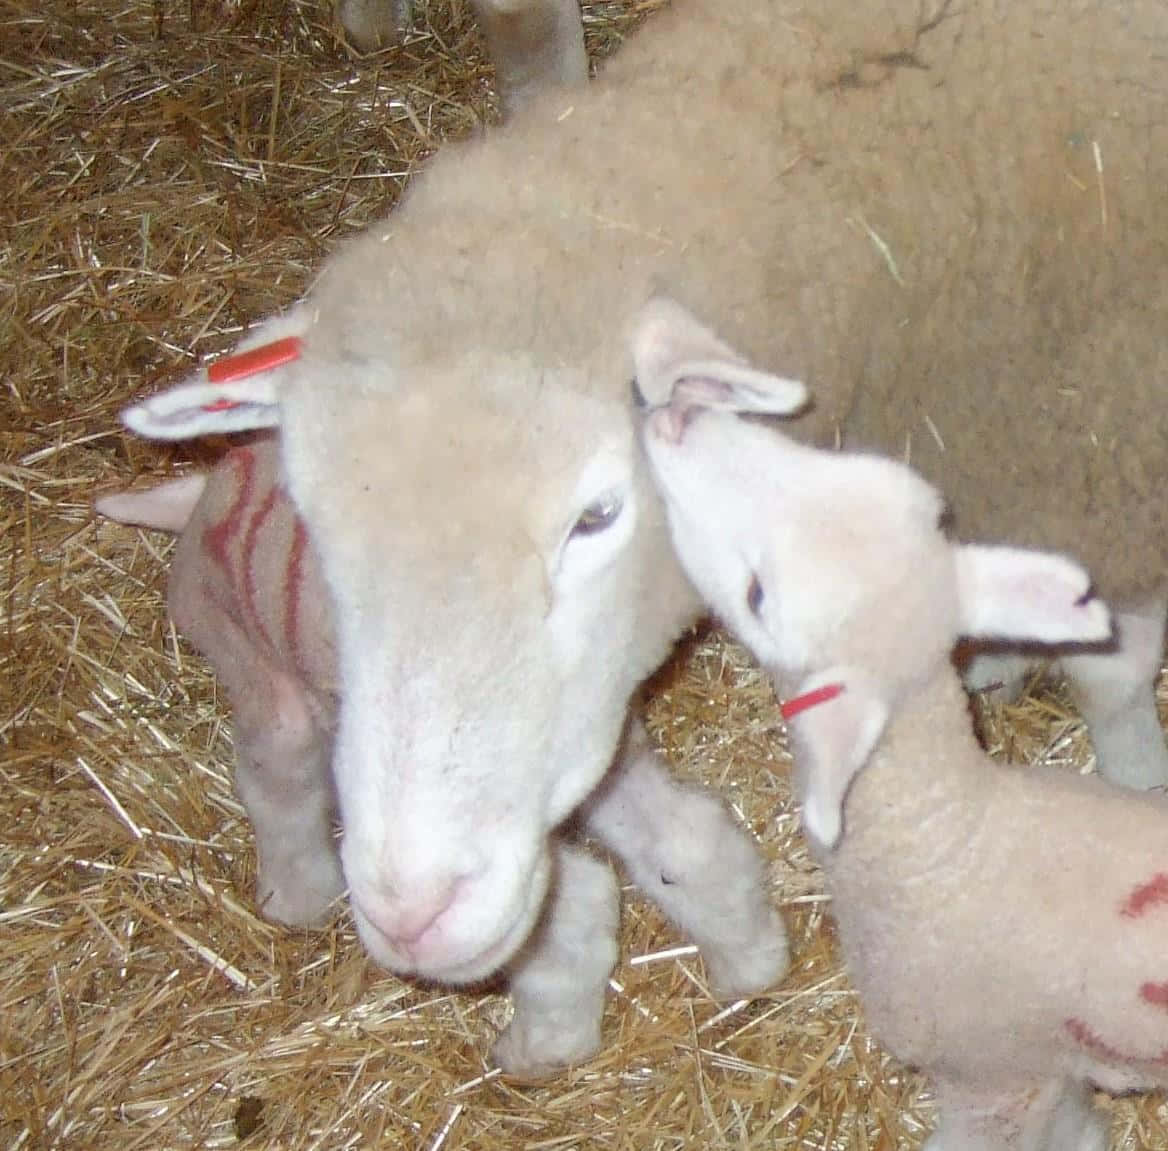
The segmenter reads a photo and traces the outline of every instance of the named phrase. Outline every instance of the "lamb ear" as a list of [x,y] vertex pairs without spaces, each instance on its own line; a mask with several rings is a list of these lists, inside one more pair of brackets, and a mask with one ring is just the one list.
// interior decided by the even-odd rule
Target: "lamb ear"
[[688,404],[734,411],[789,414],[803,407],[808,399],[804,384],[754,368],[677,302],[661,295],[650,300],[640,311],[633,326],[632,349],[638,388],[649,406],[658,407],[675,400]]
[[182,440],[213,433],[225,433],[273,427],[280,421],[277,400],[279,383],[289,364],[300,357],[300,334],[306,326],[303,313],[298,311],[268,321],[237,352],[206,365],[185,382],[122,410],[121,419],[128,428],[149,439]]
[[871,755],[884,730],[890,708],[870,677],[857,669],[835,668],[804,681],[797,696],[785,702],[783,709],[794,746],[797,782],[802,802],[802,819],[806,833],[829,850],[837,845],[843,831],[843,809],[850,786]]
[[965,636],[1025,640],[1046,643],[1087,643],[1108,641],[1112,635],[1112,619],[1107,605],[1093,594],[1090,577],[1080,565],[1062,555],[1011,548],[965,545],[955,549],[961,616],[961,631]]

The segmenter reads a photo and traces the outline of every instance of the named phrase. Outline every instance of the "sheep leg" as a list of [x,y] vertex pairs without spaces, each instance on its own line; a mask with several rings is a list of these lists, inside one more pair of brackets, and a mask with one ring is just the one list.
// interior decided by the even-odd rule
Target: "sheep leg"
[[377,51],[400,42],[409,26],[413,16],[414,0],[337,0],[337,15],[349,41],[361,51]]
[[332,830],[335,807],[330,771],[331,737],[313,720],[312,709],[302,687],[292,677],[268,668],[265,681],[270,685],[262,712],[236,709],[234,730],[237,753],[235,785],[254,828],[257,850],[257,905],[265,918],[291,925],[313,925],[328,919],[331,905],[346,887]]
[[492,1056],[508,1074],[536,1080],[590,1056],[600,1048],[602,1018],[608,979],[618,957],[619,891],[611,868],[581,848],[557,840],[553,845],[557,873],[540,923],[518,958],[508,967],[509,985],[514,1006],[513,1020],[494,1045]]
[[[550,87],[566,87],[584,83],[588,76],[588,62],[585,50],[581,15],[577,0],[471,0],[493,64],[504,112],[509,115],[533,96]],[[415,0],[337,0],[337,14],[350,42],[361,51],[375,51],[400,43],[412,19]]]
[[787,939],[781,917],[769,900],[762,863],[755,845],[717,797],[674,781],[639,723],[633,723],[622,758],[584,809],[585,826],[622,860],[631,878],[701,950],[714,994],[726,999],[758,993],[774,985],[785,973],[789,959]]
[[1039,1087],[1009,1091],[972,1090],[962,1085],[938,1083],[937,1094],[941,1120],[937,1131],[925,1142],[921,1151],[1105,1151],[1109,1140],[1108,1120],[1093,1107],[1088,1089],[1078,1081],[1054,1080]]
[[1063,667],[1071,681],[1076,699],[1090,732],[1100,773],[1106,778],[1123,786],[1144,789],[1168,785],[1168,754],[1156,707],[1155,680],[1163,654],[1166,601],[1158,600],[1140,610],[1114,614],[1118,642],[1115,651],[1104,655],[1077,655],[1063,659]]
[[476,16],[486,38],[489,54],[496,71],[497,84],[504,112],[510,114],[540,92],[552,88],[576,86],[587,82],[588,62],[585,50],[581,15],[577,0],[472,0]]
[[998,648],[982,648],[972,647],[968,658],[960,668],[963,682],[967,690],[973,692],[999,690],[1007,703],[1015,703],[1025,687],[1027,671],[1036,663],[1034,659],[1020,652]]
[[172,612],[178,625],[201,650],[215,653],[215,669],[232,705],[236,758],[235,787],[253,825],[257,849],[257,907],[266,918],[291,925],[310,925],[327,918],[330,904],[344,891],[345,884],[332,828],[335,803],[330,768],[331,734],[322,722],[320,705],[300,681],[268,663],[232,618],[207,599],[190,600],[185,586],[172,585]]

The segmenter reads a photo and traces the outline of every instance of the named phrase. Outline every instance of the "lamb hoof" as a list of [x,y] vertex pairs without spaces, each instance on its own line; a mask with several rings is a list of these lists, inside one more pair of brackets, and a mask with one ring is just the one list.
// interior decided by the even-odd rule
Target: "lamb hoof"
[[790,960],[789,947],[785,929],[778,913],[772,911],[768,922],[755,943],[750,946],[719,952],[703,949],[703,955],[712,993],[721,1001],[750,997],[765,992],[780,982],[788,971]]
[[561,1020],[544,1019],[534,1025],[515,1019],[501,1034],[492,1048],[491,1055],[496,1065],[510,1078],[522,1081],[539,1082],[560,1073],[567,1067],[587,1060],[599,1050],[601,1044],[600,1027],[595,1024],[573,1029]]
[[281,876],[277,882],[261,873],[256,892],[257,905],[264,918],[284,925],[298,927],[318,927],[328,923],[336,912],[334,905],[346,888],[339,858],[331,851],[325,859],[311,860],[301,859],[292,873]]

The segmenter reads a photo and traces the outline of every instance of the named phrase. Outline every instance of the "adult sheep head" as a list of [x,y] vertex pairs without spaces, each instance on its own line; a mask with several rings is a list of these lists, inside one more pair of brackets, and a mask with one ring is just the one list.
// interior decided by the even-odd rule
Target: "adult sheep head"
[[[457,983],[481,979],[505,963],[529,937],[551,880],[547,835],[595,788],[619,744],[629,697],[697,609],[671,555],[657,499],[649,484],[629,415],[626,376],[601,389],[571,366],[544,370],[515,356],[430,354],[423,375],[360,356],[339,356],[303,310],[266,327],[253,354],[128,410],[125,422],[145,435],[176,439],[209,431],[279,426],[287,490],[305,523],[333,600],[339,658],[340,699],[333,768],[344,830],[342,861],[360,934],[373,958],[394,970]],[[803,401],[803,388],[753,370],[674,304],[654,300],[637,323],[630,356],[645,388],[654,395],[693,375],[755,388],[760,405],[786,411]]]

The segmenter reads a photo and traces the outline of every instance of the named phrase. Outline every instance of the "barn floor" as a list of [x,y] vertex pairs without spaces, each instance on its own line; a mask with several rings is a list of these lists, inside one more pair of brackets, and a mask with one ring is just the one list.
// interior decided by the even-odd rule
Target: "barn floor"
[[[933,1121],[927,1088],[872,1044],[835,951],[828,902],[796,827],[778,715],[769,687],[741,651],[712,629],[697,635],[653,686],[650,725],[681,774],[718,788],[760,840],[797,960],[784,984],[752,1002],[719,1005],[707,995],[701,963],[654,911],[630,891],[601,1056],[543,1085],[510,1082],[491,1069],[486,1052],[508,1013],[506,998],[410,986],[365,961],[346,915],[321,932],[282,931],[256,918],[251,902],[254,856],[250,830],[231,791],[231,737],[214,680],[166,622],[163,594],[169,540],[94,520],[93,495],[212,458],[218,445],[157,447],[123,436],[114,418],[120,406],[234,342],[246,324],[295,300],[336,242],[392,207],[404,183],[443,138],[476,131],[493,112],[489,72],[465,4],[434,0],[404,47],[360,60],[338,42],[325,4],[307,0],[193,0],[182,8],[156,0],[4,0],[0,10],[0,222],[0,447],[0,1143],[14,1151],[55,1148],[95,1151],[243,1146],[298,1151],[375,1146],[457,1151],[688,1148],[914,1149]],[[1062,696],[1040,685],[1015,707],[982,706],[987,740],[1014,760],[1072,769],[1089,767],[1090,751]],[[1157,1098],[1111,1103],[1116,1148],[1168,1148],[1168,1108]],[[618,0],[586,7],[590,47],[602,54],[663,0]]]

